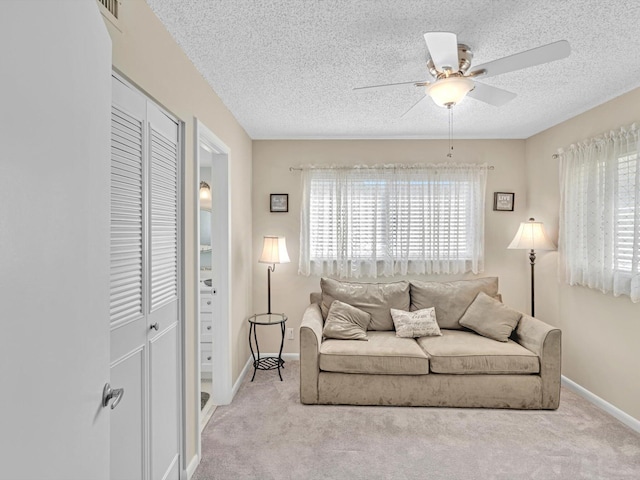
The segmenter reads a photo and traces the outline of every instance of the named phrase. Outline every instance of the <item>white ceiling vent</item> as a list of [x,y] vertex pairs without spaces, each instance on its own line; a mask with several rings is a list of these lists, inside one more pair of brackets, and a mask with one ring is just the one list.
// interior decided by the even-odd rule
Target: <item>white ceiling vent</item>
[[120,2],[117,0],[97,0],[101,6],[101,10],[104,15],[108,17],[110,15],[113,19],[118,20],[119,4]]

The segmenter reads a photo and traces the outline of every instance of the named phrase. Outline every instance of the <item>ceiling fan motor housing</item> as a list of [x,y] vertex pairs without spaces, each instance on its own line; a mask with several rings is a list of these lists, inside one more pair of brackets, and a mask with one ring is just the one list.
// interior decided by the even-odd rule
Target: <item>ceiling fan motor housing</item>
[[441,72],[437,70],[431,58],[427,61],[427,67],[432,76],[437,79],[453,76],[463,76],[468,70],[470,68],[473,57],[473,53],[470,48],[470,47],[465,44],[458,44],[458,71],[449,71]]

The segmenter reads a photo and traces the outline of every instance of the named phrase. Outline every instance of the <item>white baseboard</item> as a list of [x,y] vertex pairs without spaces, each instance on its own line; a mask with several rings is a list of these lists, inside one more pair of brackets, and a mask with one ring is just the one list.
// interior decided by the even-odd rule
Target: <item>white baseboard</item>
[[252,357],[249,357],[241,373],[236,381],[233,386],[231,394],[231,398],[230,402],[232,402],[234,397],[238,391],[243,380],[249,371],[253,364]]
[[186,470],[186,479],[189,480],[191,479],[194,473],[200,462],[200,460],[197,454],[196,453],[189,463]]
[[640,433],[640,420],[636,419],[578,384],[564,376],[561,377],[562,385],[566,387],[584,398],[621,422],[637,432]]

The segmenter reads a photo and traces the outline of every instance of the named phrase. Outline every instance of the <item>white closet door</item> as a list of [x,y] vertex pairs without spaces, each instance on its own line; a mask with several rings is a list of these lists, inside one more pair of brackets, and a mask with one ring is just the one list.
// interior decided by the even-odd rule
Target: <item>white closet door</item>
[[152,479],[179,479],[179,421],[180,413],[179,382],[178,314],[179,310],[178,297],[178,197],[178,124],[152,104],[148,104],[148,110],[150,158],[150,185],[149,206],[150,232],[149,236],[150,256],[149,324],[157,326],[154,330],[150,330],[150,374],[149,378],[150,400],[150,461]]
[[178,124],[140,93],[113,77],[111,217],[111,384],[125,388],[124,398],[112,413],[111,434],[111,479],[151,480],[179,478],[180,397],[179,392],[179,299],[178,295],[179,263],[179,178],[178,174],[179,140]]
[[115,387],[124,388],[124,396],[111,415],[111,479],[145,480],[149,478],[147,451],[148,398],[147,389],[148,354],[147,339],[148,326],[145,311],[146,257],[145,232],[146,158],[145,146],[146,128],[146,99],[113,76],[111,184],[111,278],[110,299],[111,329],[111,384]]

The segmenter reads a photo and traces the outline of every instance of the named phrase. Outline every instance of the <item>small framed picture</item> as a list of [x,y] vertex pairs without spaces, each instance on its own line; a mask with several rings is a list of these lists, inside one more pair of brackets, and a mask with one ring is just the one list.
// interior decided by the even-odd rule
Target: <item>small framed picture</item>
[[288,212],[288,194],[270,194],[270,212]]
[[494,200],[493,211],[514,211],[514,200],[515,194],[506,192],[494,192]]

